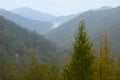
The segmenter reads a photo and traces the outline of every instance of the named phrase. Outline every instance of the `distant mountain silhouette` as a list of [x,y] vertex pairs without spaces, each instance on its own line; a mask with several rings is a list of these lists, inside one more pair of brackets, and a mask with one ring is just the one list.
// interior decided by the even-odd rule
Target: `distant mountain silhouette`
[[97,9],[94,10],[98,11],[103,10],[108,10],[113,8],[109,6],[104,6],[102,7],[101,7]]
[[28,18],[35,20],[44,21],[49,21],[54,18],[55,18],[55,16],[45,13],[38,11],[28,7],[21,7],[23,8],[18,8],[10,11],[13,12],[22,16]]
[[5,10],[1,9],[0,11],[0,15],[5,17],[6,19],[11,20],[16,23],[22,26],[23,27],[24,27],[30,30],[33,30],[41,34],[41,33],[45,33],[46,32],[50,29],[52,29],[50,28],[54,25],[50,22],[41,21],[35,20],[34,20],[26,18],[23,17],[19,15]]
[[21,7],[23,8],[18,8],[10,11],[14,13],[15,13],[27,18],[35,20],[44,21],[48,21],[52,23],[53,23],[52,29],[53,28],[55,28],[59,26],[65,22],[69,20],[74,17],[74,15],[66,16],[57,16],[59,17],[55,16],[45,13],[41,12],[28,7]]

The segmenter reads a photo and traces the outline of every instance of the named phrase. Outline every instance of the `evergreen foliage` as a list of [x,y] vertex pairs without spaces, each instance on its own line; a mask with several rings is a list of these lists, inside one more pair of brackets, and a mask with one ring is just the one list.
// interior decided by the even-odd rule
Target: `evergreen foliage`
[[5,19],[4,17],[0,16],[0,58],[2,59],[6,59],[14,61],[17,59],[18,60],[22,63],[24,64],[24,63],[28,62],[28,59],[30,55],[31,51],[31,49],[34,49],[36,52],[36,54],[41,61],[48,63],[52,63],[53,61],[51,60],[55,59],[53,60],[57,59],[55,58],[57,54],[56,55],[57,51],[57,46],[51,41],[46,39],[42,36],[38,34],[35,32],[30,31],[24,28],[23,28],[20,26],[11,21]]
[[79,30],[75,38],[74,48],[71,61],[65,66],[63,74],[63,79],[66,80],[90,80],[92,79],[92,75],[91,66],[93,62],[94,56],[93,57],[92,45],[89,40],[87,33],[85,29],[85,25],[84,22],[80,22],[80,25]]

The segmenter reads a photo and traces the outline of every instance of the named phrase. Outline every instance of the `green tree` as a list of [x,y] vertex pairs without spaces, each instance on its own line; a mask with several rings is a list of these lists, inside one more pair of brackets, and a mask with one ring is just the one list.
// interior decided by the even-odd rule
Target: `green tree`
[[33,50],[32,55],[31,61],[27,68],[24,76],[24,80],[43,80],[42,74],[41,70],[40,65],[35,56],[35,52]]
[[92,73],[91,66],[93,62],[94,58],[93,54],[92,45],[89,40],[88,34],[87,33],[85,29],[85,25],[83,21],[80,22],[79,30],[75,38],[74,48],[71,61],[64,67],[63,75],[63,79],[66,80],[92,80]]
[[18,65],[7,60],[3,60],[1,61],[0,62],[0,80],[21,80],[21,71],[20,73],[21,69]]
[[52,65],[54,66],[51,66],[49,71],[51,72],[49,74],[50,78],[49,80],[58,80],[59,78],[59,69],[57,65]]

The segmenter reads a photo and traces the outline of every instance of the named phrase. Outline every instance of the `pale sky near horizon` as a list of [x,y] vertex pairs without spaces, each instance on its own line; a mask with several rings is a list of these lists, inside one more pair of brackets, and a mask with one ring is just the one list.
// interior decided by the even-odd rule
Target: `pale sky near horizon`
[[22,7],[30,7],[34,9],[39,10],[39,11],[51,14],[58,16],[67,15],[73,14],[85,11],[91,9],[95,9],[99,8],[103,6],[108,6],[115,7],[120,6],[120,0],[0,0],[0,8],[6,9],[9,10]]

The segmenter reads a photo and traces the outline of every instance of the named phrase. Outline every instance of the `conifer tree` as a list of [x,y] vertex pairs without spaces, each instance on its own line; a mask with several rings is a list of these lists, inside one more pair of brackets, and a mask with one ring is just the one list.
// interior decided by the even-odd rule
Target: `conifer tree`
[[85,25],[83,21],[80,22],[79,30],[75,38],[74,48],[71,61],[64,67],[63,74],[63,80],[92,80],[92,75],[91,66],[93,62],[94,56],[93,57],[92,45],[89,40],[88,34],[87,33],[85,29]]
[[100,48],[100,54],[99,55],[95,60],[92,66],[93,72],[93,80],[116,80],[116,75],[115,66],[114,57],[110,57],[110,52],[111,54],[110,49],[108,42],[107,36],[106,35],[103,41],[102,41],[99,48]]

